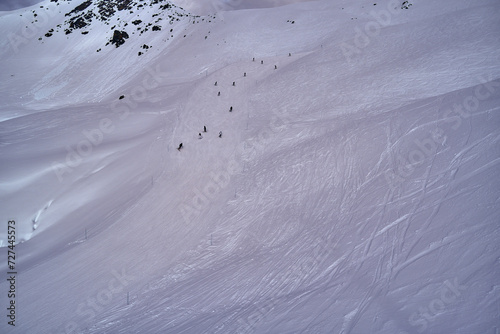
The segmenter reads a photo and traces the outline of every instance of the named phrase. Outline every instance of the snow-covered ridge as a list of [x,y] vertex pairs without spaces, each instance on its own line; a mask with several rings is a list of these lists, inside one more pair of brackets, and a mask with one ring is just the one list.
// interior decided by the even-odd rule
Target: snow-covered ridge
[[[61,30],[67,35],[79,31],[84,35],[88,34],[92,29],[92,22],[99,21],[108,26],[112,25],[110,29],[115,31],[119,28],[126,29],[130,22],[129,33],[134,35],[137,31],[140,36],[149,30],[154,31],[158,31],[171,25],[190,15],[180,8],[168,1],[158,0],[142,1],[126,0],[115,0],[111,1],[101,0],[87,0],[76,6],[70,11],[65,14],[66,20],[52,28],[45,34],[46,39]],[[125,42],[122,36],[117,37],[115,33],[110,42],[114,44],[118,47]],[[150,17],[139,14],[144,11],[151,13]],[[121,33],[128,38],[129,36],[124,29]],[[129,21],[138,15],[141,19]],[[51,2],[59,3],[59,1],[63,2],[66,0],[55,0]],[[37,16],[36,10],[33,10],[33,16]],[[143,22],[147,17],[147,21]]]
[[[169,44],[180,38],[190,38],[186,29],[193,23],[210,24],[215,19],[211,16],[201,18],[190,14],[174,4],[166,1],[77,1],[45,2],[34,8],[20,10],[6,14],[0,22],[6,30],[7,39],[3,41],[5,47],[0,52],[3,56],[5,68],[13,69],[21,59],[35,53],[39,55],[39,62],[26,62],[21,72],[12,71],[4,72],[6,89],[2,92],[13,97],[8,100],[28,101],[22,107],[31,110],[42,110],[48,107],[54,107],[54,103],[81,103],[100,100],[117,89],[118,77],[133,77],[153,58],[167,48]],[[28,82],[23,89],[10,93],[12,82],[21,81]],[[2,120],[32,112],[18,111],[10,114],[2,114]]]
[[[415,0],[405,5],[403,1],[333,0],[308,1],[248,0],[193,1],[189,8],[184,0],[171,1],[192,14],[148,1],[109,3],[115,13],[101,20],[97,1],[54,1],[0,15],[0,29],[6,33],[0,44],[0,222],[16,220],[16,260],[19,272],[16,328],[0,321],[0,333],[168,333],[284,333],[401,334],[428,333],[494,333],[498,331],[500,178],[500,73],[498,29],[500,7],[497,0]],[[0,305],[7,305],[8,280],[0,281]],[[202,17],[191,8],[226,10]],[[0,262],[0,272],[7,272],[6,260]],[[6,229],[0,229],[0,240],[7,240]]]

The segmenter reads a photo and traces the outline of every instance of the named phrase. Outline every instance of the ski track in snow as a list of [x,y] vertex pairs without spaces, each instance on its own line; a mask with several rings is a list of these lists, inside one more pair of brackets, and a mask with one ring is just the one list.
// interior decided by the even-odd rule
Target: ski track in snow
[[[119,49],[106,49],[94,60],[98,37],[76,47],[78,39],[56,39],[41,47],[34,38],[17,57],[4,52],[4,73],[16,72],[14,77],[2,76],[5,91],[0,124],[0,197],[4,218],[19,221],[17,255],[19,268],[18,326],[13,330],[2,321],[0,330],[16,333],[66,333],[65,326],[74,323],[78,333],[416,333],[486,333],[498,331],[499,188],[500,96],[497,35],[499,6],[494,0],[482,0],[473,4],[466,1],[419,2],[399,13],[349,62],[342,52],[341,43],[355,44],[357,29],[374,20],[369,11],[386,9],[388,1],[374,3],[324,0],[277,7],[267,1],[226,3],[233,10],[216,14],[212,22],[174,24],[175,37],[167,41],[168,29],[147,40],[130,38]],[[114,127],[60,183],[50,164],[65,161],[68,146],[75,147],[86,138],[81,131],[96,129],[103,118],[111,118]],[[146,90],[147,99],[134,99],[134,94],[154,69],[160,69],[158,86]],[[28,65],[35,79],[23,85],[23,63],[40,46],[41,66]],[[487,94],[468,115],[449,111],[479,94]],[[448,282],[458,282],[461,291],[452,299],[442,298]],[[125,118],[111,107],[121,94],[130,111]],[[129,279],[115,291],[109,287],[114,276],[123,271]],[[138,59],[136,46],[145,42],[154,47]],[[0,16],[1,27],[7,27],[17,12]],[[93,309],[89,303],[107,294],[110,299]],[[68,59],[49,49],[69,50]],[[194,3],[192,9],[208,10],[207,4]],[[443,306],[433,314],[430,310],[438,299]],[[4,247],[8,236],[0,230],[0,239]],[[419,313],[422,307],[432,314],[426,318]],[[8,291],[6,281],[0,283],[0,291]]]

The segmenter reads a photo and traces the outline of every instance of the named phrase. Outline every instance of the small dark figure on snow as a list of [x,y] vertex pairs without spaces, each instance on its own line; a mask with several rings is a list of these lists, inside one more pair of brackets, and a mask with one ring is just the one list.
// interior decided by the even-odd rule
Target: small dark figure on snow
[[252,61],[255,61],[255,59],[254,57]]
[[261,64],[263,64],[263,60],[261,60]]
[[183,147],[183,145],[181,142],[178,148],[176,148],[180,151]]
[[234,81],[232,85],[235,86],[235,82]]
[[277,65],[275,65],[275,71],[277,69]]
[[202,133],[199,133],[199,138],[197,139],[202,139],[204,137],[200,134]]
[[231,106],[229,110],[229,112],[232,112],[233,111],[233,107]]
[[207,130],[206,126],[204,126],[204,127],[204,131],[206,134]]
[[289,53],[289,58],[291,55],[291,53]]
[[217,80],[215,83],[215,86],[217,86]]
[[218,93],[218,96],[220,96],[220,90]]
[[222,136],[222,131],[220,131],[219,134],[219,138],[223,137]]
[[246,72],[244,72],[244,77],[246,77]]

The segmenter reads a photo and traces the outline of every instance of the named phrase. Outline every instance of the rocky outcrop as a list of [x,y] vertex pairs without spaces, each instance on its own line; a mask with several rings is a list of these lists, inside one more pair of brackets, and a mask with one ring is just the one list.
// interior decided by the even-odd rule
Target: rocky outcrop
[[115,46],[118,47],[126,42],[124,40],[129,38],[129,35],[124,31],[115,30],[113,36],[114,37],[110,40],[111,44],[117,45]]

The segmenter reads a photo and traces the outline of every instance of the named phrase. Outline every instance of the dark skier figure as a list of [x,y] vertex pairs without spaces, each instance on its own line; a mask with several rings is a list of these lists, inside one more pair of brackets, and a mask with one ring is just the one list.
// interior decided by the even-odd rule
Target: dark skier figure
[[217,80],[215,83],[215,86],[217,86]]
[[220,131],[219,134],[219,138],[223,137],[222,136],[222,131]]
[[183,145],[181,142],[178,148],[176,148],[180,151],[183,147]]
[[233,107],[231,106],[229,110],[229,112],[232,112],[233,111]]
[[235,86],[235,82],[234,81],[232,85]]
[[207,130],[206,126],[204,126],[204,127],[204,131],[206,134]]
[[220,90],[218,93],[218,96],[220,96]]
[[199,138],[197,139],[202,139],[204,137],[200,134],[202,133],[199,133]]

